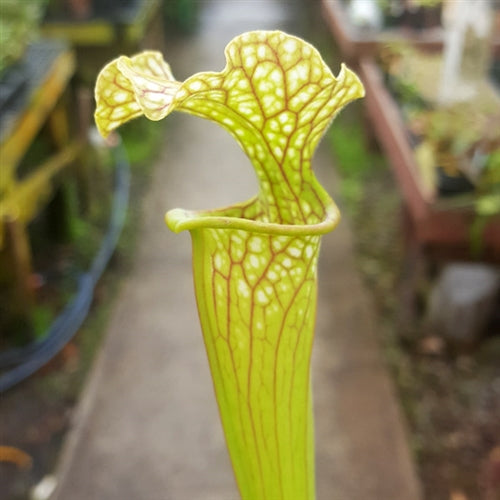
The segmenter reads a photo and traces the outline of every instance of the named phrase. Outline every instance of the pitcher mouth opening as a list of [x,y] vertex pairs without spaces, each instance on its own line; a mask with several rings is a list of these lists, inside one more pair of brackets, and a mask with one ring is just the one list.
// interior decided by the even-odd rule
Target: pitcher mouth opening
[[337,226],[340,221],[340,211],[333,201],[325,208],[325,217],[321,222],[309,224],[285,224],[255,220],[240,217],[225,215],[225,212],[230,211],[233,206],[226,209],[212,210],[189,210],[178,208],[170,210],[165,214],[165,221],[170,230],[177,233],[187,230],[189,231],[204,228],[242,230],[255,233],[295,236],[304,235],[318,235],[325,234],[333,230]]

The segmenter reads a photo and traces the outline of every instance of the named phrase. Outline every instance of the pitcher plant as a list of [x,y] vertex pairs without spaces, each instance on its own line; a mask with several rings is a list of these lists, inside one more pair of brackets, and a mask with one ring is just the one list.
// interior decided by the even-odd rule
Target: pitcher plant
[[122,56],[105,66],[99,75],[96,86],[96,124],[104,136],[123,123],[142,114],[152,120],[159,120],[175,110],[192,114],[218,123],[233,136],[251,161],[257,175],[259,190],[253,199],[221,209],[194,211],[177,208],[166,213],[166,223],[173,232],[189,230],[192,236],[194,281],[199,315],[222,423],[237,483],[243,500],[311,500],[315,499],[314,446],[310,369],[317,294],[317,262],[321,235],[334,229],[339,220],[339,211],[312,171],[311,160],[317,144],[334,117],[344,105],[364,95],[363,87],[356,75],[343,64],[337,78],[333,75],[315,48],[299,38],[277,31],[254,31],[237,36],[226,47],[226,67],[220,72],[200,72],[181,82],[175,80],[169,66],[158,52],[147,51],[130,58]]

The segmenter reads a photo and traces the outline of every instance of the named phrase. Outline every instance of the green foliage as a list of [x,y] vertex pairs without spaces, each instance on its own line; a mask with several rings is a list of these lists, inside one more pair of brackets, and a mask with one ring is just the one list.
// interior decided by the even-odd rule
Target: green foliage
[[360,108],[355,108],[351,114],[338,116],[337,126],[332,128],[329,133],[329,138],[335,161],[335,167],[340,175],[340,192],[342,199],[350,213],[355,213],[364,196],[365,190],[365,184],[369,176],[378,169],[383,167],[384,162],[380,153],[370,148],[367,142],[366,134],[361,117],[361,112]]
[[146,169],[151,165],[159,150],[165,130],[164,126],[159,126],[148,121],[141,120],[127,123],[121,128],[120,133],[129,161],[133,167],[137,168]]
[[26,46],[36,35],[38,24],[46,4],[46,0],[1,0],[0,11],[0,75],[12,64],[22,57]]
[[43,337],[46,333],[54,317],[53,311],[52,311],[46,306],[38,305],[33,308],[31,319],[35,338],[39,338]]
[[199,2],[196,0],[171,0],[164,3],[164,7],[165,23],[170,33],[172,29],[182,33],[190,33],[194,31],[198,25],[198,20]]

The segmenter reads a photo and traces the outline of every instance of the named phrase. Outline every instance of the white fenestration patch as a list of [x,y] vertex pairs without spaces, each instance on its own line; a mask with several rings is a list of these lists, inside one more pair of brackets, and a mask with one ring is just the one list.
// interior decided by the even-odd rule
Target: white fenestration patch
[[242,295],[243,297],[248,298],[250,294],[250,289],[248,285],[245,280],[241,279],[239,279],[237,283],[237,287],[238,293]]

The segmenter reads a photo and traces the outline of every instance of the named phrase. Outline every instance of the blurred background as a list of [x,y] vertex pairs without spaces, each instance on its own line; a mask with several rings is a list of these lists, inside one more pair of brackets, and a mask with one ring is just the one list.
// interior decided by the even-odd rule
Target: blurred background
[[[323,140],[337,181],[338,200],[353,240],[354,264],[373,305],[377,340],[408,430],[408,443],[422,489],[422,498],[429,500],[498,500],[500,496],[500,4],[499,0],[181,0],[0,0],[0,395],[0,499],[49,498],[56,467],[78,402],[100,349],[120,291],[129,278],[140,242],[141,206],[151,190],[151,180],[175,126],[138,119],[121,128],[119,141],[104,143],[93,126],[93,89],[100,67],[115,57],[148,49],[161,50],[179,80],[201,70],[217,70],[223,67],[223,46],[237,33],[253,28],[284,29],[315,44],[335,74],[343,60],[360,75],[368,95],[340,115]],[[215,51],[209,64],[199,47]],[[167,198],[160,212],[172,206]]]

